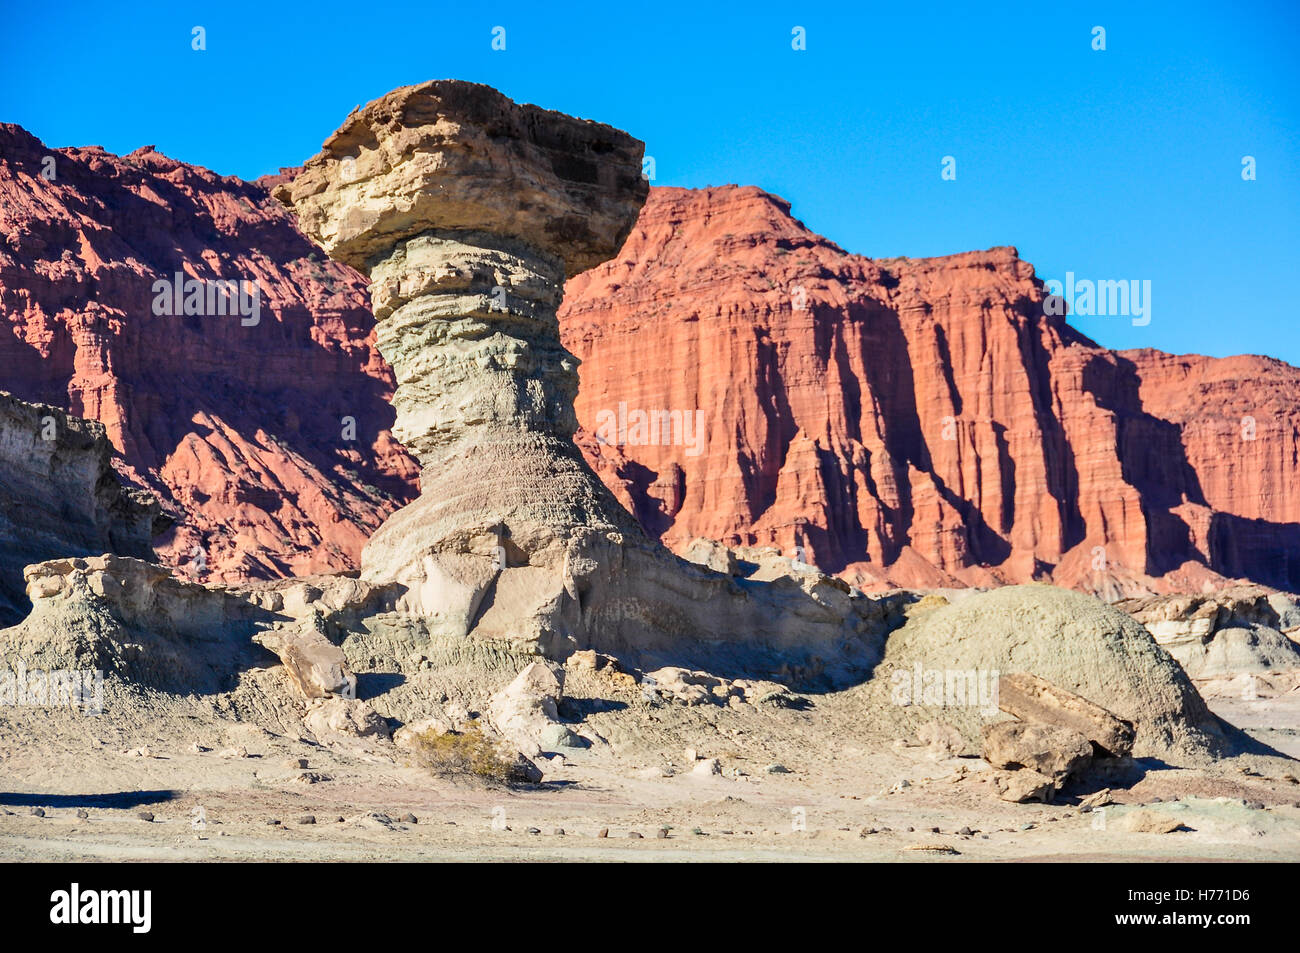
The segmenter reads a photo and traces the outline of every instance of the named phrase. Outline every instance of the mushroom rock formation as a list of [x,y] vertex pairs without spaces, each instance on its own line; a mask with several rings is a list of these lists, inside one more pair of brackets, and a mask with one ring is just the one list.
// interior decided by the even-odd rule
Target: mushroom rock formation
[[379,349],[396,373],[394,433],[421,463],[421,496],[382,524],[362,553],[362,579],[405,587],[397,608],[446,633],[532,641],[548,655],[588,646],[609,650],[686,651],[708,645],[754,643],[785,651],[804,649],[806,674],[818,673],[831,657],[869,663],[877,656],[886,606],[814,571],[769,585],[740,580],[687,564],[650,539],[595,475],[574,445],[578,361],[561,345],[556,314],[566,279],[616,255],[649,192],[641,173],[643,143],[612,127],[513,102],[490,87],[456,81],[435,81],[395,90],[352,114],[296,178],[276,189],[276,197],[296,211],[303,231],[331,256],[369,274]]

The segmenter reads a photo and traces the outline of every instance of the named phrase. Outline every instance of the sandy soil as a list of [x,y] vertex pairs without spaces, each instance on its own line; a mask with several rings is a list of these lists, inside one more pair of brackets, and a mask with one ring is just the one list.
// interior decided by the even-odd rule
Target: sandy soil
[[[574,694],[591,747],[539,760],[547,779],[538,789],[499,789],[433,778],[393,745],[362,742],[325,748],[245,723],[182,716],[170,711],[128,727],[96,718],[10,710],[0,715],[0,860],[178,860],[841,861],[959,862],[993,860],[1300,860],[1300,783],[1300,766],[1283,757],[1233,757],[1203,769],[1176,769],[1145,761],[1140,779],[1116,793],[1105,814],[1082,813],[1074,803],[1019,805],[997,800],[978,756],[934,760],[924,747],[867,728],[859,691],[808,696],[809,708],[651,706],[634,691],[584,690],[579,679]],[[1213,709],[1283,755],[1300,758],[1300,693],[1283,677],[1260,698],[1246,701],[1231,687],[1202,686]],[[1182,821],[1181,829],[1170,834],[1128,833],[1121,819],[1139,805]],[[701,776],[689,770],[685,748],[720,761],[724,775]],[[247,758],[222,752],[242,744]],[[777,762],[791,773],[766,773]]]

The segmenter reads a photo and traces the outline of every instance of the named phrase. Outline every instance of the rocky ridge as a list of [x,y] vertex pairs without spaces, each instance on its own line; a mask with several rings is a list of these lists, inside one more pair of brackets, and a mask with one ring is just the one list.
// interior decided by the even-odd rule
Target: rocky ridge
[[[363,278],[317,252],[263,186],[169,159],[149,145],[120,157],[95,146],[54,150],[12,123],[0,126],[0,387],[27,401],[50,404],[102,424],[124,477],[155,494],[178,522],[173,533],[159,541],[159,556],[194,579],[235,581],[355,568],[366,538],[388,513],[414,495],[415,464],[390,435],[392,374],[375,349]],[[236,282],[230,299],[208,294],[218,281]]]
[[1044,579],[1114,598],[1169,590],[1196,591],[1242,576],[1286,590],[1299,587],[1300,520],[1294,466],[1300,434],[1300,369],[1250,355],[1223,359],[1103,349],[1043,307],[1046,290],[1033,269],[1011,246],[928,259],[870,258],[848,253],[793,218],[788,202],[755,187],[656,188],[618,256],[570,281],[560,313],[563,343],[583,362],[577,406],[583,448],[605,481],[650,531],[679,553],[701,536],[732,546],[769,547],[801,557],[862,587],[984,586]]
[[74,417],[52,406],[26,403],[0,390],[0,530],[0,626],[20,620],[30,608],[22,583],[24,566],[56,557],[96,555],[107,552],[153,560],[153,539],[171,523],[151,494],[122,483],[112,464],[112,449],[102,424]]
[[[614,259],[570,278],[559,316],[562,346],[580,360],[576,442],[603,481],[646,530],[681,554],[698,536],[797,555],[861,587],[989,585],[1043,578],[1113,598],[1170,590],[1195,592],[1238,577],[1293,590],[1300,541],[1295,482],[1297,371],[1277,360],[1106,351],[1041,310],[1042,288],[1031,267],[1009,247],[930,259],[870,259],[847,253],[793,219],[786,201],[752,187],[702,190],[655,189]],[[180,523],[159,554],[194,577],[229,581],[356,568],[370,532],[416,492],[418,465],[391,435],[393,374],[375,347],[363,276],[318,254],[267,190],[293,182],[300,168],[250,183],[177,162],[147,147],[120,158],[95,147],[51,150],[15,125],[0,126],[0,300],[8,324],[0,329],[1,387],[104,423],[127,476],[156,493]],[[246,327],[239,316],[155,314],[154,280],[252,280],[260,296],[259,324]],[[511,232],[482,192],[467,206],[439,211],[453,229],[473,219]],[[389,270],[415,273],[446,256],[423,239]],[[611,236],[580,237],[572,207],[555,209],[546,226],[588,244]],[[521,260],[511,267],[517,306],[530,295]],[[555,415],[560,405],[542,395],[535,411]],[[352,250],[364,257],[377,237],[371,233]],[[570,370],[546,386],[572,387]],[[499,185],[501,168],[475,170]],[[572,267],[586,267],[591,255],[578,249]],[[357,189],[380,186],[367,172]]]

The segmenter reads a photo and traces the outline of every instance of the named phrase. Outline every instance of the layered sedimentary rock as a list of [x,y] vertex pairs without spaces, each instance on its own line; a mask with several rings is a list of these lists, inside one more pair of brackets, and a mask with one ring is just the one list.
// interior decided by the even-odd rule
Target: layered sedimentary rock
[[1125,600],[1117,604],[1150,630],[1157,642],[1171,654],[1193,678],[1202,678],[1272,671],[1292,671],[1300,669],[1300,646],[1295,639],[1300,633],[1300,610],[1294,597],[1253,586],[1230,588],[1206,595],[1177,594]]
[[325,152],[275,194],[294,206],[301,225],[330,255],[370,274],[379,348],[396,372],[394,433],[421,463],[422,496],[378,530],[365,548],[363,572],[400,577],[427,549],[465,527],[487,528],[509,520],[513,545],[532,552],[560,542],[571,528],[633,529],[634,523],[584,465],[573,444],[577,364],[560,345],[556,315],[565,276],[582,271],[617,251],[647,192],[640,175],[640,143],[608,127],[514,104],[486,86],[442,82],[402,90],[366,107],[325,143]]
[[[563,347],[580,359],[576,441],[604,483],[649,532],[682,554],[697,536],[796,554],[861,586],[985,584],[1043,578],[1115,597],[1168,589],[1195,591],[1239,576],[1286,589],[1300,588],[1300,502],[1296,472],[1300,371],[1259,356],[1221,359],[1101,349],[1041,309],[1042,288],[1029,265],[1008,248],[929,259],[868,259],[846,253],[790,217],[788,203],[754,188],[706,190],[654,189],[618,256],[570,279],[559,315]],[[178,162],[147,148],[119,158],[98,148],[50,149],[14,125],[0,129],[0,388],[103,422],[129,477],[152,489],[181,522],[159,555],[194,577],[196,546],[212,579],[225,581],[356,568],[368,536],[399,504],[415,497],[418,466],[391,435],[393,376],[374,344],[362,275],[317,253],[266,187],[294,181],[296,169],[252,184]],[[256,327],[232,315],[155,315],[153,282],[180,272],[184,280],[253,280],[262,309]],[[548,306],[525,279],[548,268],[501,249],[474,268],[501,271],[516,309]],[[459,209],[443,208],[444,228],[510,229],[486,190]],[[451,248],[424,240],[406,248],[412,273],[445,259]],[[538,414],[573,382],[560,367],[537,394],[522,397]],[[581,236],[564,210],[547,227],[588,243],[613,239]],[[426,427],[418,419],[403,436],[417,446]]]
[[1012,247],[929,259],[870,259],[847,253],[791,217],[788,202],[750,186],[701,190],[655,189],[618,257],[570,281],[560,314],[563,342],[582,362],[579,440],[595,468],[649,531],[680,552],[698,537],[795,553],[860,585],[939,586],[1047,579],[1112,596],[1162,589],[1192,589],[1241,575],[1284,588],[1300,587],[1300,516],[1295,463],[1300,422],[1300,370],[1265,358],[1178,357],[1153,351],[1113,352],[1100,347],[1043,309],[1044,286]]
[[30,606],[26,597],[23,573],[25,566],[54,558],[112,553],[153,560],[153,539],[170,524],[156,499],[146,492],[122,484],[111,463],[112,449],[101,424],[71,416],[52,406],[28,404],[0,390],[0,627],[20,620]]
[[776,585],[748,584],[681,562],[649,539],[586,465],[573,442],[577,365],[561,344],[556,316],[564,279],[616,253],[648,192],[640,173],[642,143],[610,127],[515,103],[488,87],[443,80],[395,91],[354,113],[277,196],[296,210],[302,228],[330,254],[370,273],[378,344],[397,374],[395,435],[421,460],[421,497],[388,520],[365,546],[362,578],[406,587],[399,607],[451,632],[534,641],[549,654],[585,647],[647,651],[738,641],[821,654],[805,661],[815,669],[829,656],[868,659],[877,649],[884,607],[822,577]]
[[[17,126],[0,124],[0,387],[26,400],[45,402],[102,423],[128,477],[155,492],[179,521],[175,534],[160,541],[160,557],[193,577],[224,581],[356,568],[364,541],[388,513],[413,496],[414,464],[390,435],[392,375],[374,348],[364,280],[348,267],[326,260],[301,234],[265,187],[172,160],[147,146],[121,158],[96,147],[51,149]],[[217,281],[233,281],[244,298],[208,298]]]

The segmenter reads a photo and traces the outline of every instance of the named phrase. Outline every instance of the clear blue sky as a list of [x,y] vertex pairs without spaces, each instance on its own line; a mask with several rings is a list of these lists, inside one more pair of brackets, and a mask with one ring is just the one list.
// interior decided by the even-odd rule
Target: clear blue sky
[[[801,220],[849,250],[876,257],[932,255],[1014,244],[1042,276],[1152,280],[1152,322],[1134,328],[1126,317],[1072,319],[1084,332],[1111,347],[1151,346],[1177,352],[1270,354],[1300,365],[1300,327],[1293,298],[1300,253],[1300,3],[844,4],[749,4],[723,9],[699,3],[335,3],[187,3],[138,4],[131,14],[102,3],[19,4],[9,0],[0,37],[0,121],[18,122],[52,146],[97,144],[121,154],[148,143],[174,157],[247,179],[308,158],[353,107],[400,85],[447,76],[489,83],[513,98],[614,124],[647,141],[660,185],[754,184],[787,197]],[[957,181],[940,180],[944,155],[957,158]],[[1257,158],[1257,181],[1240,178],[1245,154]],[[206,28],[206,52],[190,49],[194,25]],[[491,50],[491,29],[506,27],[506,51]],[[807,29],[807,50],[791,50],[791,29]],[[1105,52],[1090,49],[1095,25],[1107,30]]]

